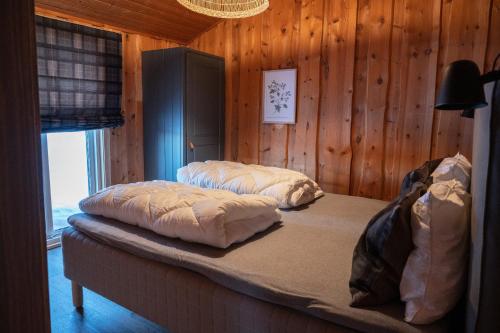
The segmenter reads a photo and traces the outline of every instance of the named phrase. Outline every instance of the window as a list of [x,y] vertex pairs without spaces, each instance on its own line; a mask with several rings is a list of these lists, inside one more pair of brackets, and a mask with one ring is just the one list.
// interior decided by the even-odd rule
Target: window
[[121,112],[122,77],[122,38],[120,34],[39,16],[36,16],[36,30],[39,98],[42,136],[42,147],[46,228],[50,246],[59,240],[60,230],[68,226],[67,221],[68,216],[79,212],[78,204],[80,200],[106,186],[106,155],[105,128],[121,126],[124,122]]
[[110,178],[106,174],[106,156],[110,156],[105,152],[107,146],[103,129],[90,131],[69,132],[42,134],[42,143],[43,179],[46,228],[49,245],[57,243],[61,230],[68,226],[67,220],[69,216],[80,212],[78,205],[79,201],[106,186],[106,180]]

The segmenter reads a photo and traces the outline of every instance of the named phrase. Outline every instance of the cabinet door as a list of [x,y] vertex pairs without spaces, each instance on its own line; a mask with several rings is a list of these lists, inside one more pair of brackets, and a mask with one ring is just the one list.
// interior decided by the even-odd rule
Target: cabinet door
[[187,52],[186,87],[186,151],[186,162],[189,163],[194,161],[217,160],[223,159],[224,147],[223,149],[224,126],[224,63],[223,59],[197,53]]
[[144,174],[145,180],[152,180],[157,179],[175,181],[177,169],[182,166],[185,160],[184,151],[184,139],[183,107],[184,93],[182,81],[184,74],[184,53],[177,49],[157,50],[144,52],[142,60],[143,88],[144,168]]
[[160,139],[165,131],[165,126],[163,112],[167,101],[166,96],[162,94],[161,88],[166,85],[165,70],[161,56],[159,51],[155,52],[144,52],[142,58],[142,73],[143,95],[143,106],[144,160],[144,168],[145,180],[165,179],[166,173],[166,161],[164,152],[165,148],[165,140]]

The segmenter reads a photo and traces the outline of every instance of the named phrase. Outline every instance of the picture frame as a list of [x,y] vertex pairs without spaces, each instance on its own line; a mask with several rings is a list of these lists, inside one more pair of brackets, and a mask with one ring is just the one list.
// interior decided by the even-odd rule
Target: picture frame
[[296,101],[297,79],[297,68],[292,69],[269,70],[263,71],[262,90],[263,94],[262,98],[263,118],[262,116],[263,123],[278,124],[296,124]]

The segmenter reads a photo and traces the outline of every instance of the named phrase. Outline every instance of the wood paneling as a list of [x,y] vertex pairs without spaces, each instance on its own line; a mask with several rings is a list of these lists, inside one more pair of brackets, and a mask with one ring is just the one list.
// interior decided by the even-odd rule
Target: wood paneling
[[295,125],[290,126],[288,140],[288,168],[300,171],[312,178],[316,178],[317,168],[316,169],[317,154],[316,145],[318,129],[318,123],[320,96],[320,83],[321,59],[323,31],[323,23],[324,1],[320,0],[309,0],[301,2],[300,15],[299,37],[297,68],[298,66],[297,103],[297,116]]
[[185,8],[175,0],[151,1],[147,0],[36,0],[37,7],[67,15],[107,25],[117,30],[129,33],[135,33],[155,37],[159,37],[183,43],[187,43],[216,24],[219,20],[215,18],[195,13]]
[[[301,171],[316,179],[326,191],[378,198],[389,199],[397,194],[402,177],[411,169],[428,159],[452,155],[459,151],[471,158],[472,120],[460,118],[460,112],[445,112],[433,110],[434,99],[445,65],[454,60],[464,58],[473,59],[481,68],[490,69],[494,58],[500,49],[500,0],[335,0],[272,0],[270,9],[260,16],[237,20],[224,20],[191,42],[189,47],[226,57],[226,128],[225,159],[285,167]],[[137,34],[124,33],[123,51],[124,61],[124,87],[123,102],[126,125],[111,132],[112,183],[139,181],[143,179],[142,134],[142,93],[140,52],[144,50],[178,46],[178,44]],[[261,123],[262,69],[298,68],[297,121],[296,125],[270,125]],[[114,29],[105,24],[86,20],[87,24],[103,24],[103,28]],[[166,11],[169,4],[154,4]],[[126,1],[124,7],[131,6],[133,1]],[[145,11],[141,15],[150,15],[151,11]]]
[[[495,59],[500,53],[500,0],[492,0],[492,3],[490,13],[490,23],[488,41],[487,52],[484,70],[489,71],[494,69],[493,67]],[[498,60],[496,69],[500,69],[500,60]]]
[[2,0],[0,4],[0,20],[3,29],[0,39],[0,154],[3,158],[0,164],[0,241],[0,332],[50,332],[47,272],[45,227],[43,209],[40,121],[38,98],[34,13],[34,5],[32,0]]
[[[300,7],[300,2],[275,1],[270,3],[269,9],[265,11],[262,16],[261,59],[262,70],[293,68],[297,67],[298,45],[299,37]],[[259,163],[266,165],[281,167],[286,167],[288,162],[287,153],[289,126],[285,125],[266,124],[262,123],[260,129]],[[262,108],[260,112],[262,115]]]
[[[347,194],[350,188],[350,176],[352,155],[351,142],[352,107],[353,97],[354,66],[357,1],[338,1],[332,2],[326,1],[325,6],[322,50],[321,86],[321,99],[319,121],[319,128],[317,157],[318,161],[318,180],[326,191]],[[309,143],[309,149],[315,143]]]
[[[222,22],[193,41],[189,46],[226,56],[227,105],[226,128],[226,159],[281,166],[301,171],[316,179],[328,191],[388,199],[397,194],[402,177],[412,168],[431,158],[452,155],[459,151],[471,158],[472,120],[460,118],[460,112],[443,112],[433,110],[435,94],[444,66],[455,59],[472,58],[482,68],[491,68],[493,60],[500,47],[499,0],[342,0],[337,1],[317,0],[273,0],[269,11],[254,18]],[[297,124],[284,126],[261,124],[261,70],[298,67]]]
[[239,66],[239,77],[235,78],[239,80],[238,99],[238,152],[237,159],[245,163],[258,163],[260,147],[259,133],[261,114],[260,102],[261,96],[261,70],[262,62],[261,47],[262,35],[261,37],[263,15],[253,17],[241,20],[238,24],[236,39],[238,39],[239,55],[240,59]]
[[390,71],[390,39],[391,33],[393,4],[392,0],[365,0],[358,3],[358,17],[356,43],[354,101],[351,141],[353,153],[351,167],[351,186],[350,193],[355,195],[378,198],[382,196],[383,182],[384,128],[384,124],[387,102]]
[[388,200],[396,196],[401,180],[409,169],[424,162],[429,159],[431,142],[435,90],[433,88],[436,80],[437,58],[439,47],[440,18],[441,4],[440,0],[407,0],[395,3],[393,21],[391,64],[391,77],[385,123],[384,185],[383,198]]
[[[491,0],[456,0],[452,1],[443,1],[441,17],[441,31],[438,74],[437,78],[439,83],[446,65],[453,61],[461,59],[470,59],[476,62],[480,69],[484,67],[489,26]],[[435,111],[434,126],[432,145],[432,158],[454,154],[459,151],[469,158],[472,154],[472,140],[473,120],[461,117],[459,112]],[[500,44],[500,39],[495,42]]]

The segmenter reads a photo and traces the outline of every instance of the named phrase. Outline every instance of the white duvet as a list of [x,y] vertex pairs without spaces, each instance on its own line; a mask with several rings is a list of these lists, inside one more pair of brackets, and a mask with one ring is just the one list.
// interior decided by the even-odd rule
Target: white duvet
[[208,161],[204,162],[194,162],[177,170],[177,178],[178,182],[194,185],[205,188],[219,189],[228,190],[238,194],[258,194],[272,197],[277,200],[279,208],[290,208],[299,206],[307,203],[323,195],[323,193],[318,184],[300,172],[274,167],[269,167],[258,165],[246,165],[241,163],[226,161]]
[[255,234],[266,229],[281,219],[275,199],[257,195],[237,195],[229,191],[204,189],[188,185],[164,181],[153,181],[111,186],[81,201],[80,208],[83,212],[115,219],[125,223],[136,225],[162,235],[218,247],[225,248],[234,243],[243,241]]

